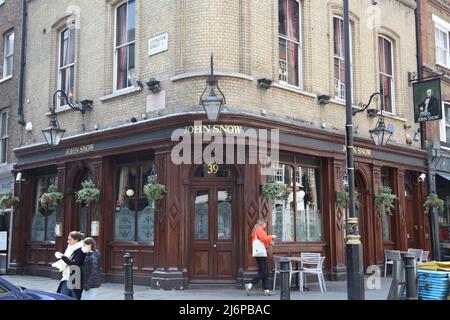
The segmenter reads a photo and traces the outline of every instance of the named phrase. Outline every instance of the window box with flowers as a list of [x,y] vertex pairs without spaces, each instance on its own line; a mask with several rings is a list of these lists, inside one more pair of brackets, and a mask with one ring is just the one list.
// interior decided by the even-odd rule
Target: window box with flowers
[[392,211],[395,207],[394,205],[394,201],[399,198],[394,194],[392,194],[392,192],[391,188],[386,186],[382,186],[379,192],[375,196],[375,204],[378,209],[383,213],[386,215],[393,215]]
[[15,196],[13,196],[11,192],[9,192],[5,194],[0,198],[0,214],[2,214],[4,209],[11,208],[16,208],[19,203],[19,198]]
[[56,185],[52,184],[48,187],[48,188],[47,192],[43,193],[40,198],[40,202],[42,206],[42,207],[51,206],[59,206],[63,198],[63,193],[57,191],[57,189]]
[[81,202],[88,206],[90,202],[95,202],[99,200],[100,196],[100,191],[98,187],[90,180],[87,180],[82,182],[82,188],[78,191],[76,193],[76,202]]
[[427,215],[430,211],[430,208],[437,208],[439,212],[444,212],[445,207],[444,206],[444,201],[437,196],[437,194],[433,193],[426,198],[426,199],[424,203],[424,211]]
[[167,191],[166,186],[158,182],[157,175],[153,175],[148,177],[148,183],[144,186],[143,190],[145,195],[147,198],[148,202],[148,206],[150,207],[154,206],[156,202],[164,197]]

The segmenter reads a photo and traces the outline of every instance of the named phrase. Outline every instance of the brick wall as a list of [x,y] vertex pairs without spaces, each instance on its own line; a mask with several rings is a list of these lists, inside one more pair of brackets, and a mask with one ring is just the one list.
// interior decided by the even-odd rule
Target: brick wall
[[[137,0],[136,56],[137,78],[146,81],[150,76],[160,80],[166,95],[166,107],[161,114],[195,108],[202,109],[197,105],[209,72],[209,54],[214,51],[216,72],[226,73],[218,77],[220,86],[226,97],[228,109],[242,109],[258,113],[263,109],[270,115],[307,121],[319,129],[323,126],[333,131],[344,133],[345,115],[344,104],[336,101],[324,106],[318,105],[316,95],[334,95],[333,42],[332,15],[342,15],[342,0],[321,1],[302,0],[302,44],[303,86],[300,90],[278,85],[278,1],[250,0],[229,1],[209,0],[147,1]],[[80,15],[80,26],[78,30],[76,58],[76,99],[94,99],[94,109],[82,118],[80,113],[72,110],[58,114],[61,126],[67,130],[67,136],[83,132],[82,123],[86,131],[92,131],[96,125],[100,128],[111,127],[128,122],[132,116],[139,118],[146,110],[147,89],[108,99],[104,97],[112,94],[113,78],[113,38],[114,8],[119,1],[45,0],[34,0],[29,3],[29,38],[27,50],[26,115],[33,123],[33,132],[27,135],[26,143],[44,141],[40,130],[48,125],[49,118],[44,115],[51,103],[51,96],[57,85],[57,26],[68,14],[68,7],[75,5]],[[407,73],[416,71],[414,0],[385,0],[372,7],[369,1],[350,1],[353,43],[354,103],[368,102],[369,95],[378,90],[377,36],[381,34],[390,38],[394,44],[396,115],[385,120],[395,125],[394,142],[405,145],[405,136],[418,128],[413,122],[412,88],[408,86]],[[167,32],[169,37],[168,51],[148,57],[147,39]],[[368,130],[375,127],[377,119],[369,119],[364,112],[353,118],[359,136],[369,138]],[[262,77],[274,79],[274,86],[266,91],[257,88],[257,79]],[[413,126],[407,132],[402,128],[405,123]],[[147,117],[156,117],[156,113],[149,113]],[[414,142],[413,147],[419,147],[419,142]],[[373,22],[380,23],[374,29]]]
[[[0,111],[9,110],[9,119],[8,124],[10,137],[8,142],[7,163],[15,163],[15,157],[12,151],[13,147],[19,145],[22,131],[22,126],[17,123],[17,114],[19,90],[19,76],[21,44],[21,1],[17,0],[6,0],[4,4],[0,5]],[[14,44],[13,69],[13,73],[11,78],[7,80],[3,78],[4,51],[5,41],[4,39],[5,35],[13,30],[15,39]]]
[[[421,49],[423,64],[432,68],[432,70],[425,68],[422,71],[423,78],[431,75],[432,71],[443,72],[448,75],[441,78],[441,92],[443,100],[450,102],[450,70],[442,66],[436,64],[435,24],[433,20],[433,15],[438,17],[447,22],[450,23],[450,6],[448,1],[427,0],[422,2],[421,13],[420,33],[421,35]],[[426,124],[426,133],[428,144],[434,143],[435,146],[439,146],[440,142],[440,134],[439,121],[431,121]]]

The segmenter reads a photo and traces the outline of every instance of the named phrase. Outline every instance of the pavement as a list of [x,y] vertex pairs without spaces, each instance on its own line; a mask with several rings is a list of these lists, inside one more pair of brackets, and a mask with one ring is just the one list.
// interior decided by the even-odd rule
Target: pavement
[[[150,287],[134,285],[134,300],[256,300],[280,300],[280,290],[275,290],[273,296],[264,296],[261,291],[255,291],[248,295],[245,290],[225,287],[218,287],[214,288],[206,287],[181,290],[169,290],[151,289]],[[297,290],[291,290],[290,295],[291,300],[347,300],[347,281],[326,281],[327,290],[321,294],[318,282],[308,282],[308,291],[301,292]],[[52,292],[56,292],[59,281],[44,277],[21,275],[5,275],[1,276],[15,285]],[[386,300],[392,279],[391,277],[374,279],[365,277],[365,300]],[[116,283],[103,283],[99,289],[97,300],[124,300],[124,285]]]

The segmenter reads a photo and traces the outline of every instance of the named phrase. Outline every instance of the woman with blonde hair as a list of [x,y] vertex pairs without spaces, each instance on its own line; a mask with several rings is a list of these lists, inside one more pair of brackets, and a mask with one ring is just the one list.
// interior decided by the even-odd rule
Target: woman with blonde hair
[[[248,282],[245,286],[248,293],[252,289],[253,285],[257,284],[261,280],[264,291],[264,295],[270,295],[271,293],[269,289],[268,279],[267,254],[267,250],[270,246],[272,240],[276,239],[276,235],[267,235],[265,230],[267,226],[266,220],[261,218],[257,220],[257,221],[252,230],[251,235],[253,256],[255,256],[257,262],[258,268],[258,273],[256,277],[249,283]],[[262,248],[257,247],[261,246]]]

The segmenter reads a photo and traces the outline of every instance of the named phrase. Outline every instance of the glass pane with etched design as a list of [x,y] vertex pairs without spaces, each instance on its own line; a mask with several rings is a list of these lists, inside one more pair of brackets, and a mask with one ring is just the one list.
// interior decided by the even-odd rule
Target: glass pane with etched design
[[196,192],[195,201],[195,240],[205,240],[209,239],[209,197],[208,190],[200,190]]
[[231,190],[222,190],[217,192],[218,219],[217,226],[217,240],[230,240],[232,233],[232,197]]

